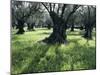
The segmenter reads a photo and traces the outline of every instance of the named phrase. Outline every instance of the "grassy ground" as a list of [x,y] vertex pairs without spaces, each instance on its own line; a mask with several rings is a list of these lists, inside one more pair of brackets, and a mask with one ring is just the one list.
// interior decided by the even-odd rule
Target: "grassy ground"
[[12,31],[12,42],[11,40],[12,45],[11,49],[12,55],[12,66],[11,70],[12,74],[27,73],[44,72],[58,71],[77,70],[91,69],[95,69],[96,67],[96,57],[95,40],[95,36],[93,38],[93,40],[91,40],[87,41],[87,40],[81,37],[82,36],[80,31],[71,32],[67,31],[68,37],[67,35],[68,43],[65,45],[48,45],[41,43],[36,42],[39,41],[49,36],[52,31],[51,30],[43,29],[36,29],[36,31],[26,32],[22,35],[18,35],[14,34],[15,32],[16,31]]

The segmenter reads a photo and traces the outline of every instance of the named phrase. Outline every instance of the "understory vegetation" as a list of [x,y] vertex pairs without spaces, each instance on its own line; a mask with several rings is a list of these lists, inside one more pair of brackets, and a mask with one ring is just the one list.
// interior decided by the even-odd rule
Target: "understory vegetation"
[[95,42],[96,42],[95,38],[95,34],[94,30],[92,33],[93,35],[93,39],[91,40],[86,39],[82,37],[83,33],[81,32],[84,32],[77,29],[74,30],[74,32],[70,32],[70,30],[67,30],[66,34],[67,34],[66,40],[67,38],[67,44],[58,44],[50,45],[39,41],[46,38],[47,37],[52,33],[52,29],[50,30],[49,30],[46,28],[36,28],[35,31],[30,31],[24,32],[26,33],[22,35],[18,34],[20,35],[14,34],[18,31],[14,30],[12,30],[12,34],[11,34],[12,39],[11,44],[12,62],[11,67],[12,65],[11,72],[13,74],[30,73],[48,72],[59,71],[69,71],[80,70],[95,69],[96,67],[96,46]]

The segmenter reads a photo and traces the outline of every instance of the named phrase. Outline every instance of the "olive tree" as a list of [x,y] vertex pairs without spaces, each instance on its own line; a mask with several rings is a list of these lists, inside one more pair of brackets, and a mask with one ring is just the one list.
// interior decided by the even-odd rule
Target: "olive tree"
[[[61,43],[59,44],[63,43],[67,43],[66,36],[67,22],[68,24],[69,19],[75,12],[79,7],[79,5],[74,5],[62,4],[48,3],[42,3],[42,4],[45,8],[49,14],[52,20],[53,24],[53,31],[49,37],[44,39],[43,42],[50,43]],[[69,10],[70,8],[70,12]]]

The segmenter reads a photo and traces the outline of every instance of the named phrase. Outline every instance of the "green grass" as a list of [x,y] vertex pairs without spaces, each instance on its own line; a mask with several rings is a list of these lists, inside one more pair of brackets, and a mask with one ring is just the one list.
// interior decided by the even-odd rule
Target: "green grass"
[[82,36],[82,32],[76,30],[75,32],[71,32],[67,31],[68,37],[67,35],[68,43],[66,45],[62,44],[63,45],[54,44],[56,45],[48,45],[41,43],[37,42],[49,36],[52,31],[53,30],[41,29],[36,29],[36,31],[29,32],[25,32],[25,34],[21,35],[16,35],[15,32],[17,31],[12,30],[12,42],[11,40],[12,45],[11,49],[12,53],[12,62],[11,67],[12,65],[11,72],[12,74],[27,73],[45,72],[58,71],[69,71],[78,70],[91,69],[95,69],[96,67],[96,56],[95,39],[95,33],[93,33],[93,40],[89,40],[87,43],[87,40],[81,37]]

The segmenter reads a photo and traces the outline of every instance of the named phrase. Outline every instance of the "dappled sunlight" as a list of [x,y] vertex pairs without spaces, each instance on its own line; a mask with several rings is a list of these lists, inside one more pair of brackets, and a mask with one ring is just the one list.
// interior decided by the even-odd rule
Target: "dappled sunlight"
[[94,5],[86,5],[68,4],[58,3],[38,2],[18,1],[12,0],[11,3],[11,29],[11,74],[14,75],[33,73],[53,72],[72,71],[83,70],[87,70],[96,69],[96,6]]
[[[26,32],[25,34],[21,35],[13,35],[12,42],[12,70],[11,68],[12,74],[28,73],[45,72],[62,71],[69,71],[78,70],[91,69],[95,69],[96,67],[96,54],[95,41],[95,37],[93,40],[89,40],[88,43],[90,44],[87,44],[87,40],[81,37],[82,36],[76,32],[75,31],[75,35],[77,33],[77,36],[73,35],[72,32],[71,33],[72,35],[68,35],[68,40],[67,44],[63,44],[59,45],[60,44],[50,45],[44,44],[37,42],[37,41],[41,40],[46,37],[50,35],[48,34],[44,34],[44,32],[41,32],[41,28],[40,31],[38,28],[38,31]],[[50,30],[45,33],[49,33],[51,32]],[[44,31],[43,29],[42,31]]]

